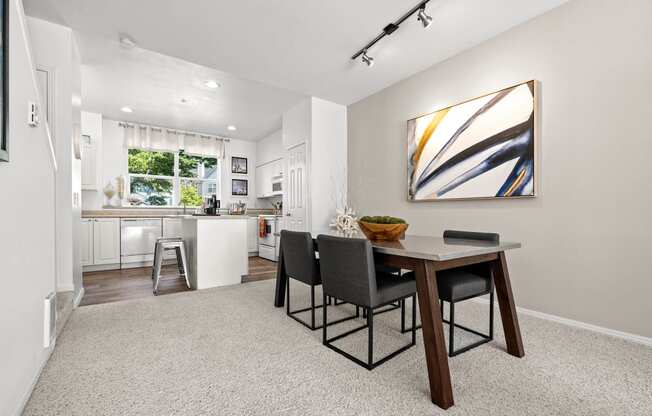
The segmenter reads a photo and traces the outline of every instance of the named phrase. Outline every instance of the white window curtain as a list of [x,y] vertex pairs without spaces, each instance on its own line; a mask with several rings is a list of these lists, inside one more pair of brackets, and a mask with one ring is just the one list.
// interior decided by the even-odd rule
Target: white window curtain
[[225,155],[225,151],[224,140],[217,137],[177,131],[161,128],[142,125],[124,124],[124,140],[127,148],[134,149],[176,152],[182,149],[188,154],[196,156],[224,159]]
[[184,152],[191,155],[203,157],[214,157],[218,159],[224,159],[225,153],[224,140],[216,137],[188,133],[184,134],[183,143]]
[[143,150],[162,151],[177,152],[179,149],[179,139],[176,132],[165,129],[154,127],[138,125],[124,125],[124,138],[127,148],[139,149]]

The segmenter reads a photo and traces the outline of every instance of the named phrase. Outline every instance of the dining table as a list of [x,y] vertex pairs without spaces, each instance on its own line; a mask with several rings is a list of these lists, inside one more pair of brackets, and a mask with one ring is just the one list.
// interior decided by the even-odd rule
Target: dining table
[[[507,354],[521,358],[525,354],[510,280],[505,251],[520,248],[521,243],[501,241],[497,242],[410,235],[405,235],[402,239],[395,241],[370,241],[376,263],[396,268],[412,270],[415,275],[427,369],[432,402],[444,410],[454,405],[453,391],[444,334],[437,284],[437,273],[444,270],[482,263],[489,263],[491,269],[505,337]],[[284,306],[286,285],[288,279],[283,258],[283,242],[281,237],[277,271],[274,305],[278,307]],[[318,232],[311,232],[317,250],[317,236],[323,234],[348,238],[367,238],[361,231],[344,231],[331,229]]]

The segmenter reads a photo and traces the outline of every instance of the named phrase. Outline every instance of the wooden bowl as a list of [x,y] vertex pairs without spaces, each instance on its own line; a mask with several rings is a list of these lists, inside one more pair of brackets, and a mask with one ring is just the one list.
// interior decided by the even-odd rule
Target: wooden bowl
[[370,240],[391,241],[398,241],[399,239],[404,238],[405,232],[409,225],[407,224],[386,224],[370,223],[361,221],[357,221],[361,230]]

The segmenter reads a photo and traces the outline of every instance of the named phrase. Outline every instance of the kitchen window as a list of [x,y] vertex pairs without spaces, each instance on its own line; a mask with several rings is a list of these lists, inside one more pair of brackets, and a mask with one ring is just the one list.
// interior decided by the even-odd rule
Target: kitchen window
[[128,149],[128,168],[130,188],[130,194],[139,196],[145,206],[199,206],[205,198],[215,194],[220,199],[219,174],[221,168],[220,161],[216,158],[210,158],[187,155],[183,151],[175,152],[162,152],[133,149]]

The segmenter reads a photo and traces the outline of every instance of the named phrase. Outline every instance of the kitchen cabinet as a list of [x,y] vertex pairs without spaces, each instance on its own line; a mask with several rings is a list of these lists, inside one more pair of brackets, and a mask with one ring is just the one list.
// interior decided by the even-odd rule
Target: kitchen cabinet
[[283,159],[279,159],[256,167],[256,196],[259,198],[266,198],[279,195],[279,193],[274,193],[272,185],[275,179],[277,180],[283,176],[283,165],[284,167]]
[[97,149],[95,144],[91,143],[91,140],[90,136],[82,136],[82,153],[81,168],[82,190],[98,190],[97,165]]
[[256,193],[256,197],[259,198],[263,198],[265,197],[264,182],[265,178],[263,177],[265,176],[264,171],[264,164],[263,166],[259,166],[255,168],[255,177]]
[[120,220],[117,218],[95,218],[93,221],[93,265],[120,264]]
[[81,258],[82,266],[87,266],[93,264],[93,246],[94,242],[93,235],[93,219],[82,219],[81,234]]
[[247,225],[247,244],[249,253],[258,253],[258,217],[249,217]]
[[81,174],[82,190],[91,190],[96,191],[100,189],[102,181],[101,176],[102,168],[101,164],[102,130],[102,115],[97,113],[81,112],[81,143],[82,156],[81,159]]

